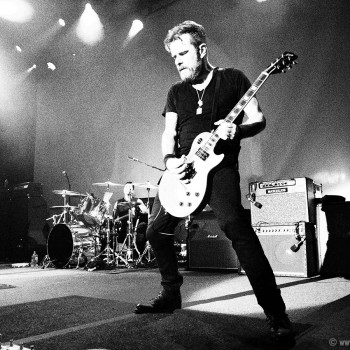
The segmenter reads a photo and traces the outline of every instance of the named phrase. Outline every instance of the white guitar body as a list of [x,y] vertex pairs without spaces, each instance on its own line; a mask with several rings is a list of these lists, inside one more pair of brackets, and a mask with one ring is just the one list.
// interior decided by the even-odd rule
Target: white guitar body
[[193,169],[193,173],[188,184],[186,184],[176,178],[170,171],[166,170],[164,173],[159,186],[159,197],[162,204],[165,208],[167,212],[176,217],[186,217],[195,211],[202,202],[206,191],[208,173],[221,162],[224,156],[223,154],[217,156],[212,150],[208,152],[208,157],[204,160],[200,157],[196,155],[197,151],[208,141],[212,134],[208,132],[205,132],[198,135],[193,141],[190,152],[186,158],[187,159],[186,163],[191,164],[191,168]]
[[[224,154],[216,155],[214,152],[215,145],[220,138],[215,129],[212,133],[206,132],[199,134],[193,141],[190,152],[186,158],[187,168],[187,173],[186,178],[190,180],[187,185],[183,181],[179,180],[169,171],[165,171],[159,186],[159,194],[160,200],[166,211],[172,215],[178,217],[185,217],[195,212],[202,202],[206,192],[208,173],[223,160]],[[290,52],[284,52],[281,56],[272,63],[268,68],[263,71],[236,105],[227,116],[224,121],[233,123],[237,117],[271,74],[281,73],[292,67],[296,63],[297,55]]]

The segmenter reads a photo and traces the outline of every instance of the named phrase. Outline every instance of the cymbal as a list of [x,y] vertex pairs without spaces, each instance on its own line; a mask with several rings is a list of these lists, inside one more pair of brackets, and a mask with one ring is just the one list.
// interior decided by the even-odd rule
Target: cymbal
[[104,187],[113,186],[125,186],[122,184],[115,183],[108,181],[99,183],[94,183],[91,185],[98,186],[106,186]]
[[76,192],[67,190],[53,190],[53,193],[65,196],[86,196],[86,195]]
[[61,206],[59,205],[57,206],[51,206],[50,209],[60,209],[65,208],[72,209],[76,209],[79,207],[75,206],[68,205],[64,206],[65,205]]
[[137,183],[133,184],[135,185],[135,187],[154,189],[157,189],[158,187],[158,185],[154,185],[152,184],[148,181],[149,182],[141,183]]

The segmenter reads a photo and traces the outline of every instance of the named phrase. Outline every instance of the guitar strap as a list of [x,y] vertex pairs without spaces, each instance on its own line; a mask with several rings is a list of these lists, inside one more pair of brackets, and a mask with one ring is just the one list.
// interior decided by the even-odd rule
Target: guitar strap
[[213,123],[214,117],[217,113],[218,106],[219,94],[221,78],[221,68],[216,67],[215,69],[214,67],[214,72],[216,77],[216,81],[215,85],[214,96],[212,107],[211,119],[210,124],[210,129],[211,131],[214,127],[214,125]]

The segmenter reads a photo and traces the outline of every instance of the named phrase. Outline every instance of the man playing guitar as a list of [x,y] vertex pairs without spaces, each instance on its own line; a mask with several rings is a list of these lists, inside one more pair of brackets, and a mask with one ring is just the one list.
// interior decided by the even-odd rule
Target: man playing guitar
[[[184,188],[198,177],[197,170],[192,168],[188,158],[192,144],[201,143],[201,138],[196,139],[200,133],[210,132],[216,126],[217,143],[215,147],[215,154],[222,155],[217,164],[213,164],[205,179],[206,190],[197,212],[206,204],[210,205],[218,221],[220,227],[231,241],[233,246],[254,290],[258,302],[267,316],[272,334],[275,338],[294,342],[294,337],[281,294],[276,285],[275,277],[258,239],[249,222],[244,219],[240,188],[240,176],[238,170],[238,157],[241,139],[254,136],[265,128],[266,121],[256,98],[252,97],[233,123],[225,121],[225,117],[252,85],[242,72],[234,68],[220,69],[215,68],[209,63],[206,36],[203,26],[191,21],[185,21],[169,31],[164,42],[166,50],[170,53],[182,81],[174,84],[169,90],[163,115],[165,116],[165,129],[162,136],[162,150],[167,171],[178,183],[179,188]],[[156,196],[148,223],[147,238],[151,245],[160,270],[162,290],[158,296],[148,304],[137,304],[135,313],[171,312],[180,308],[182,303],[180,289],[184,279],[178,270],[176,253],[174,247],[174,229],[179,221],[176,208],[166,207],[167,196],[171,195],[172,186],[166,186],[170,190],[160,199]],[[182,200],[178,204],[178,211],[181,216],[182,208],[192,205]],[[196,192],[184,191],[185,196],[200,196]],[[199,156],[205,160],[208,154],[201,149]]]

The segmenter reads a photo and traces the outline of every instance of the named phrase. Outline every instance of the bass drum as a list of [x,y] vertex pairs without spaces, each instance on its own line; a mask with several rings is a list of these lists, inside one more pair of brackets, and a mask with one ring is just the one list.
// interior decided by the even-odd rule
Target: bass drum
[[82,226],[76,225],[56,224],[49,234],[47,242],[47,254],[52,264],[57,268],[62,268],[72,266],[83,266],[100,252],[100,245],[97,236],[93,235],[90,229]]

